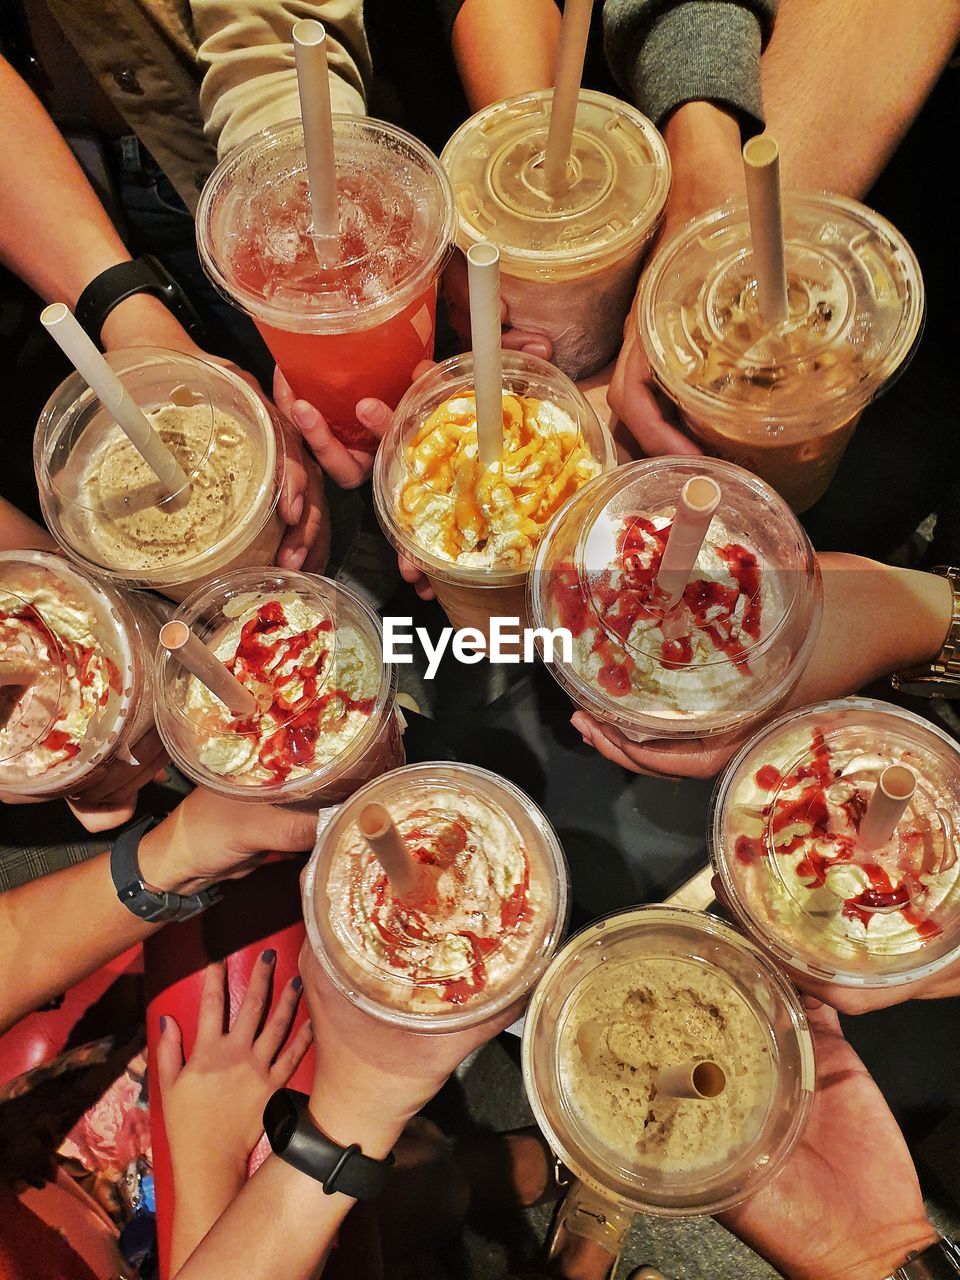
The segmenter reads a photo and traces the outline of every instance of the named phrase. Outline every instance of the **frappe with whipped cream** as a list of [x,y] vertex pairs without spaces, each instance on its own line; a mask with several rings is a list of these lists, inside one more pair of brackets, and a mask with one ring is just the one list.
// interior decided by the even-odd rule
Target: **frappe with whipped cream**
[[502,352],[504,450],[500,460],[488,468],[479,464],[472,355],[452,357],[423,375],[402,400],[378,452],[374,472],[374,495],[380,523],[392,544],[427,575],[454,627],[475,627],[486,635],[492,616],[520,618],[520,627],[526,626],[524,583],[543,531],[566,500],[591,479],[616,465],[612,440],[574,384],[550,364],[524,353]]
[[189,479],[183,492],[168,495],[134,446],[77,373],[60,385],[43,410],[35,439],[35,465],[44,515],[57,541],[71,555],[100,576],[154,589],[181,600],[207,577],[241,565],[272,563],[284,528],[276,510],[282,466],[279,434],[265,402],[242,378],[222,367],[179,353],[148,349],[110,353],[109,362]]
[[[568,915],[568,879],[563,851],[545,815],[517,788],[500,776],[467,764],[438,762],[405,767],[371,782],[342,805],[322,827],[303,884],[304,915],[310,942],[333,980],[356,1004],[380,1018],[417,1031],[453,1031],[484,1022],[521,1001],[539,978],[563,935]],[[360,828],[360,816],[370,805],[383,805],[416,871],[416,886],[405,895],[397,892]]]
[[[805,976],[853,987],[882,987],[912,982],[938,970],[960,954],[960,746],[941,729],[902,708],[871,699],[848,698],[792,711],[760,731],[730,764],[717,785],[711,825],[711,856],[738,921],[801,980]],[[916,777],[915,788],[891,834],[878,845],[865,836],[864,820],[885,769],[902,765]]]
[[115,760],[134,764],[136,745],[153,724],[150,664],[159,624],[146,600],[90,577],[57,555],[27,550],[0,553],[0,796],[43,799],[78,794],[96,782],[106,767]]
[[158,729],[175,762],[195,781],[233,798],[280,803],[328,804],[341,800],[370,778],[403,763],[393,666],[384,662],[380,621],[357,595],[325,578],[277,569],[245,569],[215,579],[185,600],[173,618],[185,624],[256,698],[257,707],[250,715],[235,715],[170,652],[158,651],[155,685]]
[[[763,482],[738,467],[712,459],[660,458],[625,465],[587,485],[565,506],[541,540],[528,586],[533,626],[567,630],[572,638],[571,660],[553,661],[549,668],[579,706],[634,739],[700,736],[737,729],[768,713],[784,698],[801,674],[816,639],[821,608],[821,585],[812,546],[785,503]],[[682,596],[671,605],[657,584],[659,571],[683,485],[698,475],[714,481],[722,494]]]

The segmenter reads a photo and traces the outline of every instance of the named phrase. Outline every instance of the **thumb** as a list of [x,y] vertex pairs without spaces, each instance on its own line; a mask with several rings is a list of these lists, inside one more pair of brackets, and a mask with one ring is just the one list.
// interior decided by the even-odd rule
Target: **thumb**
[[166,1093],[176,1080],[184,1064],[182,1033],[176,1019],[168,1015],[163,1015],[160,1020],[160,1036],[156,1049],[157,1076],[161,1094]]

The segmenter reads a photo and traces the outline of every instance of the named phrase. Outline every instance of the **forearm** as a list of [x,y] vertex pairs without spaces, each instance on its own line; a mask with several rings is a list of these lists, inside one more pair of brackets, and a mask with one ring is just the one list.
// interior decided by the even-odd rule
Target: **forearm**
[[0,497],[0,551],[30,549],[57,551],[57,545],[46,529],[38,525],[22,512],[4,499]]
[[673,173],[671,189],[664,217],[663,236],[667,238],[692,218],[732,197],[744,195],[740,124],[733,113],[712,103],[699,101],[686,103],[675,110],[663,126],[663,134],[670,153]]
[[174,1162],[174,1208],[169,1269],[172,1275],[177,1275],[180,1269],[199,1247],[210,1231],[240,1193],[245,1183],[245,1169],[230,1170],[223,1168],[213,1171],[209,1167],[208,1153],[204,1152],[205,1166],[199,1170]]
[[[960,36],[960,2],[954,0],[826,0],[781,0],[775,31],[760,64],[767,128],[780,144],[782,178],[786,187],[833,191],[861,198],[871,187],[909,127],[948,60]],[[827,139],[842,139],[842,145],[823,145]]]
[[560,12],[554,0],[464,0],[452,28],[452,49],[470,107],[474,112],[504,98],[552,86],[560,34]]

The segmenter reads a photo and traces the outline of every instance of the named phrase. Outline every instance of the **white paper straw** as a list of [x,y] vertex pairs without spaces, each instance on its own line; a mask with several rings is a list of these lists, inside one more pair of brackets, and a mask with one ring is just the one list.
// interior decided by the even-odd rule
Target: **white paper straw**
[[387,876],[395,896],[402,898],[413,892],[418,882],[417,867],[389,813],[382,804],[371,802],[361,810],[358,821],[359,829]]
[[169,495],[180,493],[189,487],[188,477],[135,401],[65,304],[55,303],[46,307],[41,314],[41,321],[73,364],[83,379],[100,400],[105,410],[113,417]]
[[691,1059],[656,1072],[654,1083],[657,1094],[682,1099],[711,1100],[723,1094],[726,1084],[726,1074],[715,1061]]
[[716,481],[705,475],[690,478],[683,486],[658,573],[657,586],[666,598],[668,609],[679,601],[688,582],[713,517],[721,498],[721,491]]
[[477,419],[479,461],[483,467],[488,467],[499,461],[503,451],[503,422],[499,250],[490,243],[480,242],[467,251],[469,294]]
[[782,218],[778,144],[770,135],[759,135],[748,140],[742,149],[754,264],[758,285],[758,299],[761,318],[771,328],[783,322],[788,316],[788,306]]
[[167,650],[216,697],[221,701],[234,716],[246,717],[257,711],[258,703],[253,692],[242,684],[192,631],[186,624],[180,621],[172,621],[162,626],[159,637],[161,644]]
[[903,765],[890,765],[885,768],[880,775],[877,785],[869,801],[859,829],[860,842],[868,850],[879,848],[891,838],[916,788],[917,780],[913,770]]
[[339,215],[337,197],[337,182],[325,28],[318,20],[300,20],[293,26],[293,38],[311,203],[312,219],[311,234],[319,255],[328,263],[335,263],[339,257]]
[[560,192],[568,186],[567,173],[593,5],[592,0],[565,0],[551,107],[549,129],[544,162],[544,179],[548,192]]

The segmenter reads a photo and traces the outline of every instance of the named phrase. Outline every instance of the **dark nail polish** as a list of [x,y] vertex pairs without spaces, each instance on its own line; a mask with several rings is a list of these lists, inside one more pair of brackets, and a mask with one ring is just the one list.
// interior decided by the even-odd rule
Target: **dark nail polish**
[[291,984],[294,990],[299,992],[303,986],[302,978],[298,975],[292,979]]
[[165,1031],[167,1023],[167,1018],[165,1015],[161,1015],[159,1022],[159,1025],[161,1034]]
[[261,955],[261,960],[264,964],[271,965],[276,961],[277,954],[275,949],[271,948],[263,951]]

